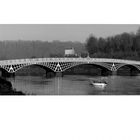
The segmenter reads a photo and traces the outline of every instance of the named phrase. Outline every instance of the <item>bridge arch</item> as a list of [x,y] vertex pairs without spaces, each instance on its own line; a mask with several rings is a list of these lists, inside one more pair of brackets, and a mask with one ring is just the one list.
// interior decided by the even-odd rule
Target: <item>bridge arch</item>
[[98,63],[92,62],[94,63],[91,62],[87,63],[89,62],[84,63],[86,62],[77,62],[73,63],[67,67],[66,68],[62,68],[62,72],[63,72],[71,68],[82,65],[93,65],[98,66],[104,68],[105,68],[110,71],[112,71],[111,68],[112,64],[104,63]]
[[[18,73],[17,76],[19,73],[22,74],[20,73],[24,74],[26,73],[24,71],[23,73],[21,72],[22,73],[18,72],[21,70],[22,72],[22,69],[27,68],[26,70],[25,70],[28,74],[30,73],[31,74],[38,76],[37,75],[39,76],[44,75],[49,78],[56,76],[55,75],[55,74],[54,70],[49,67],[45,66],[47,65],[35,64],[28,64],[30,65],[25,65],[15,70],[15,74],[17,72]],[[40,70],[36,67],[42,68],[40,69],[44,69],[42,70]],[[28,68],[29,67],[30,72],[28,73]],[[30,69],[35,69],[33,71]]]
[[118,70],[123,67],[126,66],[133,67],[140,71],[140,66],[139,65],[131,64],[120,64],[118,68],[116,69]]
[[129,75],[134,76],[135,76],[139,74],[140,70],[140,66],[139,65],[127,64],[121,64],[118,68],[117,70],[118,72],[117,71],[118,75],[122,75],[131,76]]
[[92,75],[99,75],[97,76],[101,75],[105,75],[103,76],[110,75],[112,73],[111,70],[110,65],[106,64],[96,63],[77,63],[75,64],[74,64],[64,69],[62,70],[64,71],[62,71],[64,75],[67,74],[71,73],[72,74],[82,74],[89,75],[87,74]]
[[29,64],[23,65],[18,68],[16,68],[15,67],[14,72],[16,72],[22,69],[23,68],[33,66],[37,66],[46,70],[47,69],[49,69],[54,72],[54,71],[55,70],[50,67],[46,65],[40,64],[36,63],[38,64]]
[[5,70],[10,73],[14,73],[25,67],[30,66],[36,65],[37,66],[41,67],[45,69],[47,69],[47,68],[53,71],[54,72],[55,72],[55,68],[56,66],[55,65],[57,64],[54,64],[46,62],[47,63],[28,63],[20,64],[10,65],[6,65],[2,66],[2,64],[0,67],[4,69]]
[[51,77],[55,76],[55,74],[54,69],[53,69],[47,65],[44,65],[41,63],[42,64],[38,63],[28,63],[24,64],[14,65],[10,65],[0,66],[1,70],[2,68],[1,75],[6,75],[3,77],[10,77],[12,74],[14,76],[16,72],[20,71],[21,70],[26,67],[37,66],[35,67],[40,67],[40,68],[45,70],[44,74],[46,74],[46,77],[50,78]]

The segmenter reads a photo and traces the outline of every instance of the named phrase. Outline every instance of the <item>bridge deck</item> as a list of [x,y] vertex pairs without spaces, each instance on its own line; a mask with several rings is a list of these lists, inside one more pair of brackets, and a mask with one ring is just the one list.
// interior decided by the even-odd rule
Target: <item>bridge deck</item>
[[122,63],[132,65],[140,65],[140,61],[130,60],[117,59],[103,58],[30,58],[26,59],[20,59],[6,60],[2,60],[0,61],[0,65],[12,65],[21,64],[30,63],[34,64],[44,62],[84,62],[86,63],[90,62],[88,63],[100,62],[115,63]]

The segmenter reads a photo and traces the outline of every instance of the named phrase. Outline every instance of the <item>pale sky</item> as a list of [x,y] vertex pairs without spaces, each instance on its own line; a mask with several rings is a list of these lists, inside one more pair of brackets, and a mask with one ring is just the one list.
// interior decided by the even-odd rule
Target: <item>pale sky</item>
[[76,41],[85,42],[85,40],[90,36],[88,35],[92,34],[97,37],[105,37],[126,32],[131,33],[129,32],[133,32],[135,33],[140,26],[140,25],[136,24],[0,24],[0,40],[36,40],[51,41],[55,40],[66,41]]

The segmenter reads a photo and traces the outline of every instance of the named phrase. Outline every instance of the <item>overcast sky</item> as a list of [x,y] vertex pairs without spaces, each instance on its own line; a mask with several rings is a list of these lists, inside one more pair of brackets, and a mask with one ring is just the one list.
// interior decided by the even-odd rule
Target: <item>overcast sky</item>
[[95,35],[97,37],[105,37],[113,35],[118,34],[125,32],[133,32],[135,33],[140,25],[125,25],[117,24],[119,25],[99,24],[100,25],[94,24],[70,24],[10,24],[4,25],[0,24],[0,40],[36,40],[51,41],[55,40],[66,41],[76,41],[85,42],[86,38],[91,34]]

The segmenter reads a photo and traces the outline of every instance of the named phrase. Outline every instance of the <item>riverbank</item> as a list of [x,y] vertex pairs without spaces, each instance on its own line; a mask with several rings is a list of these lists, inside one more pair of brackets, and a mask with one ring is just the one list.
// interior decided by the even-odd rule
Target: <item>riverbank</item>
[[0,95],[26,95],[20,91],[15,91],[3,92],[0,91]]
[[15,91],[17,90],[13,89],[13,87],[10,81],[8,81],[5,79],[1,77],[0,78],[0,95],[26,95],[20,91]]

